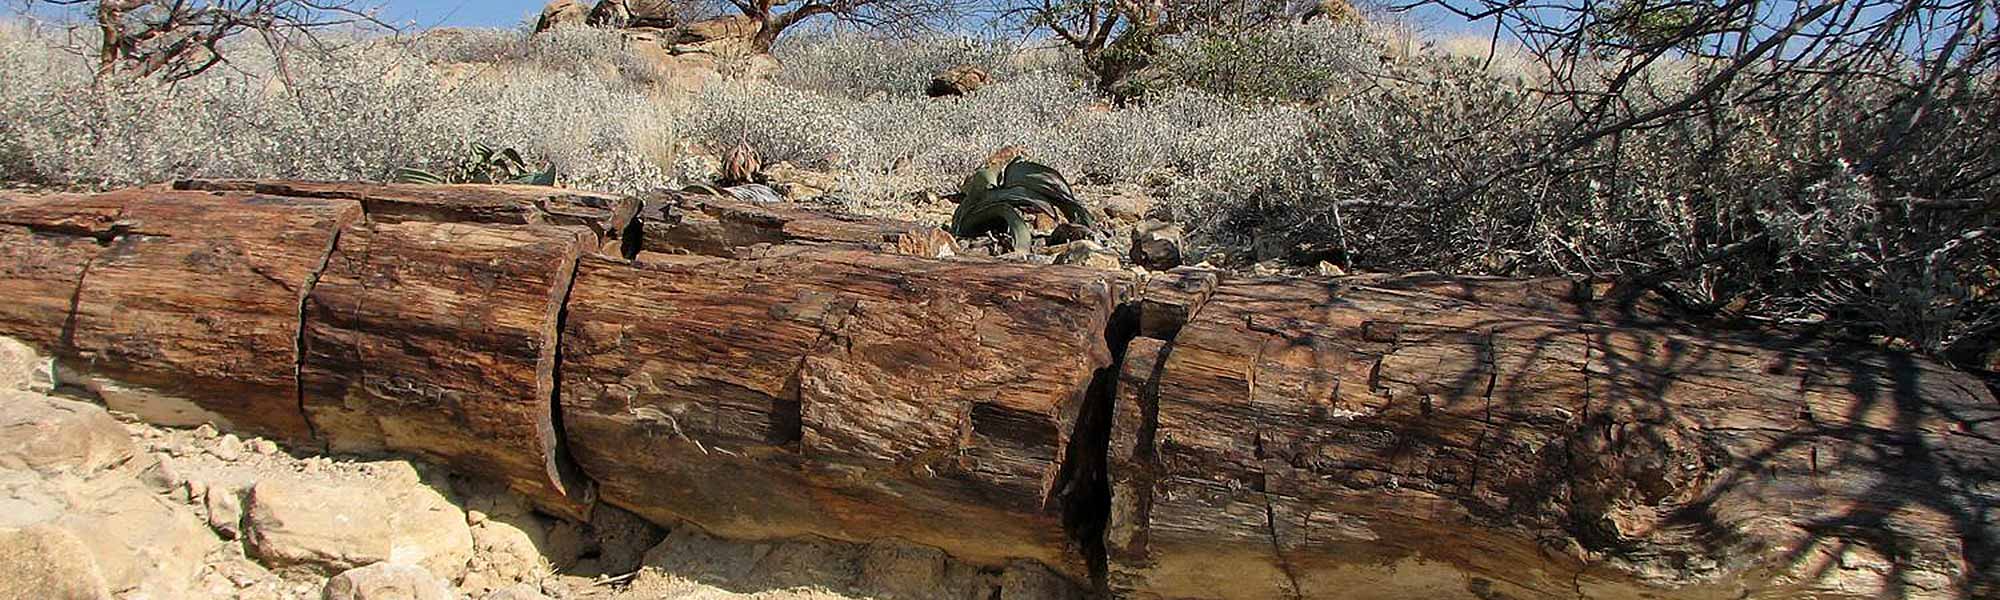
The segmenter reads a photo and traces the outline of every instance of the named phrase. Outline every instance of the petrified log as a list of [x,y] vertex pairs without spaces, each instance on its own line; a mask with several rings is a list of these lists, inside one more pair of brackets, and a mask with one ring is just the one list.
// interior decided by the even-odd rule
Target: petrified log
[[658,521],[688,520],[722,536],[765,538],[812,534],[853,541],[896,537],[945,549],[958,557],[990,564],[1030,557],[1082,578],[1085,565],[1062,526],[1066,489],[1078,484],[1063,469],[1094,375],[1112,362],[1103,332],[1125,285],[1114,276],[1084,269],[927,260],[848,249],[785,248],[761,258],[742,260],[644,254],[634,265],[595,257],[583,259],[570,303],[564,344],[562,401],[571,448],[606,500]]
[[1993,557],[1995,448],[2000,409],[1979,382],[1915,359],[1821,351],[1795,342],[1763,347],[1649,330],[1612,328],[1543,311],[1479,305],[1440,295],[1294,280],[1225,282],[1172,341],[1135,340],[1126,361],[1110,447],[1113,516],[1107,540],[1112,585],[1136,597],[1198,598],[1617,597],[1973,597],[1989,589]]
[[[8,219],[43,231],[7,247],[31,252],[13,271],[34,269],[58,279],[40,281],[59,287],[61,278],[76,274],[60,341],[31,333],[23,336],[56,350],[63,363],[58,372],[66,382],[93,390],[111,407],[167,424],[190,425],[205,422],[295,442],[311,438],[298,407],[296,377],[300,303],[339,229],[360,215],[356,203],[337,200],[281,199],[250,193],[208,193],[134,189],[83,198],[57,198],[36,206],[11,206]],[[44,332],[60,287],[21,291],[23,304],[33,310]]]
[[844,245],[909,256],[940,258],[956,254],[956,240],[937,226],[904,221],[822,212],[791,203],[753,203],[725,197],[700,194],[664,193],[648,200],[642,214],[643,243],[637,244],[642,251],[660,253],[682,253],[737,258],[758,245],[805,244]]
[[115,234],[121,204],[83,196],[55,196],[14,199],[0,206],[0,300],[0,331],[50,351],[61,344],[84,271]]
[[597,236],[596,243],[615,252],[641,205],[633,198],[553,187],[521,185],[439,185],[324,182],[227,180],[182,180],[174,183],[175,189],[200,190],[253,191],[262,194],[285,197],[346,199],[360,202],[370,221],[381,223],[393,223],[410,221],[530,225],[535,224],[570,225],[588,228]]
[[[1137,598],[1490,598],[1995,597],[2000,410],[1984,383],[1913,357],[1793,339],[1651,327],[1660,314],[1605,304],[1600,286],[1425,276],[1223,281],[1194,269],[1155,274],[1137,289],[1119,273],[890,255],[879,223],[704,208],[696,212],[738,228],[707,248],[623,235],[615,210],[577,222],[495,191],[257,182],[205,191],[132,190],[104,195],[0,199],[0,330],[60,355],[67,382],[96,387],[109,403],[141,391],[182,396],[224,426],[297,439],[308,421],[336,448],[413,451],[472,475],[506,479],[552,511],[579,517],[591,492],[659,522],[687,521],[728,537],[906,538],[985,565],[1030,558]],[[615,241],[637,261],[586,255]],[[637,253],[640,240],[671,253]]]
[[417,453],[467,472],[502,478],[547,508],[569,515],[581,514],[583,490],[564,469],[554,410],[557,326],[577,259],[591,246],[590,232],[578,227],[405,222],[357,224],[345,230],[305,305],[304,360],[300,374],[302,404],[321,437],[337,450],[394,450]]

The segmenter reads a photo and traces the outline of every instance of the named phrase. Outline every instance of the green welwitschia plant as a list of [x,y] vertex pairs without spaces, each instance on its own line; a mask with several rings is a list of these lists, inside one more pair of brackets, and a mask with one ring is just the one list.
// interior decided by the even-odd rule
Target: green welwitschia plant
[[443,173],[407,166],[397,169],[391,179],[398,183],[437,184],[458,184],[469,183],[482,184],[495,183],[552,186],[556,185],[556,171],[552,166],[539,170],[532,170],[519,152],[513,148],[495,148],[483,143],[476,142],[471,144],[459,164]]
[[1008,148],[997,153],[960,185],[961,201],[953,216],[951,230],[955,236],[966,237],[997,231],[1008,234],[1011,251],[1028,251],[1032,241],[1033,230],[1024,211],[1034,211],[1088,227],[1094,224],[1089,212],[1078,200],[1061,173],[1052,168],[1026,159],[1018,149]]

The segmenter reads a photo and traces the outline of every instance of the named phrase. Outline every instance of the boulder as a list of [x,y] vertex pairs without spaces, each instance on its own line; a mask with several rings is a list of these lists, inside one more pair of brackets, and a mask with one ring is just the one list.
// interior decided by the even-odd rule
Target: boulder
[[387,489],[316,485],[306,481],[277,477],[260,480],[250,492],[245,522],[247,550],[273,568],[333,573],[382,561],[419,566],[438,576],[454,580],[464,575],[474,543],[463,513],[438,492],[422,484],[412,475],[382,482]]
[[589,11],[586,21],[592,27],[615,29],[621,29],[627,27],[633,18],[627,0],[601,0]]
[[457,600],[457,596],[448,583],[422,568],[389,562],[380,562],[344,571],[328,580],[323,589],[323,600]]
[[629,17],[626,27],[643,28],[670,29],[681,25],[686,4],[678,0],[618,0]]
[[1117,254],[1092,241],[1086,240],[1079,240],[1053,248],[1051,253],[1055,255],[1055,265],[1074,265],[1105,270],[1119,270],[1123,268],[1122,262]]
[[0,389],[0,469],[32,471],[43,474],[63,473],[86,477],[98,471],[123,463],[134,456],[135,448],[123,426],[97,405],[45,396],[31,392]]
[[1151,270],[1160,271],[1170,270],[1183,264],[1182,242],[1183,234],[1180,226],[1158,221],[1149,220],[1136,225],[1132,231],[1130,257],[1133,263]]
[[120,597],[175,598],[185,596],[200,574],[204,556],[220,542],[185,506],[167,501],[128,475],[113,472],[65,491],[75,501],[69,512],[52,523],[75,534],[87,546],[108,589]]
[[926,95],[933,98],[944,97],[956,97],[968,95],[992,82],[991,77],[983,70],[975,66],[961,65],[939,73],[932,78],[926,90]]
[[579,0],[552,0],[543,8],[537,21],[534,31],[540,33],[561,27],[578,26],[586,25],[591,12],[589,7]]
[[89,549],[74,533],[51,525],[39,525],[21,529],[0,529],[0,586],[0,600],[108,600],[112,597]]
[[52,389],[54,384],[52,362],[49,357],[28,344],[16,339],[0,336],[0,392],[13,390],[46,393]]

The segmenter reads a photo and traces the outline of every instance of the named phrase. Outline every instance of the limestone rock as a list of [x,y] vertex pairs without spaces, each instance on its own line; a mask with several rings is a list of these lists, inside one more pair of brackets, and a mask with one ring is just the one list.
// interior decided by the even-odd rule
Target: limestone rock
[[89,549],[74,533],[51,525],[39,525],[21,529],[0,529],[0,600],[108,600],[112,597]]
[[331,578],[323,589],[323,600],[456,600],[457,596],[447,582],[419,567],[389,562],[380,562],[347,570]]
[[448,580],[463,576],[472,551],[472,537],[463,513],[436,491],[418,483],[381,490],[321,486],[284,478],[266,478],[251,489],[245,522],[248,550],[273,568],[295,568],[312,572],[331,573],[379,562],[416,565]]
[[111,472],[96,479],[67,486],[63,493],[73,501],[67,513],[48,523],[73,533],[84,544],[108,590],[122,597],[171,598],[185,596],[199,575],[202,557],[219,542],[184,506],[167,502],[138,481],[121,473]]
[[206,513],[207,524],[224,540],[233,540],[240,537],[243,515],[242,499],[238,490],[225,486],[209,486],[202,499],[203,507]]
[[0,336],[0,392],[15,390],[46,393],[52,389],[54,384],[51,359],[34,348],[19,340]]
[[44,396],[36,393],[16,390],[0,390],[0,469],[27,470],[45,474],[66,473],[82,477],[122,463],[134,456],[135,448],[124,428],[102,408],[92,404]]

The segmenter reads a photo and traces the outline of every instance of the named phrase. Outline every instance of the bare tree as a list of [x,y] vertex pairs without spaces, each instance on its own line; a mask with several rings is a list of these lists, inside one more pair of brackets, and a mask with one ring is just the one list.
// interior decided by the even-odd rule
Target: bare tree
[[258,35],[282,59],[282,50],[301,43],[317,42],[317,31],[353,25],[390,29],[373,11],[350,0],[27,0],[26,4],[86,8],[99,32],[97,55],[99,76],[153,77],[172,82],[194,77],[228,61],[224,41],[246,33]]
[[922,30],[955,18],[972,0],[706,0],[709,5],[726,10],[732,10],[750,19],[756,26],[751,42],[757,51],[768,51],[783,32],[797,25],[818,18],[825,18],[869,29],[906,33]]
[[[1503,196],[1524,181],[1618,181],[1624,174],[1620,151],[1628,141],[1658,131],[1686,137],[1699,151],[1683,157],[1689,172],[1701,172],[1759,124],[1804,124],[1791,135],[1823,147],[1828,158],[1779,183],[1784,197],[1761,205],[1736,202],[1730,189],[1688,189],[1686,207],[1700,218],[1691,235],[1666,235],[1655,245],[1625,249],[1612,265],[1580,259],[1583,268],[1616,270],[1626,290],[1658,292],[1697,312],[1715,312],[1742,302],[1769,302],[1762,312],[1869,325],[1934,354],[1985,354],[2000,336],[2000,297],[1993,290],[2000,248],[2000,136],[1993,127],[2000,110],[2000,5],[1990,0],[1617,0],[1525,4],[1511,0],[1411,0],[1394,10],[1440,9],[1492,27],[1492,42],[1516,42],[1537,63],[1530,78],[1548,129],[1518,147],[1495,168],[1468,178],[1456,201]],[[1856,233],[1800,249],[1798,225],[1772,226],[1758,211],[1802,215],[1803,224],[1822,219],[1855,223]],[[1828,200],[1828,190],[1851,190],[1868,198],[1858,210]]]
[[1080,52],[1100,91],[1123,101],[1133,95],[1129,80],[1153,64],[1167,38],[1188,33],[1221,31],[1260,26],[1282,20],[1304,18],[1317,3],[1288,0],[1026,0],[1006,3],[1001,13],[1002,20],[1027,30],[1047,32]]

